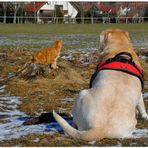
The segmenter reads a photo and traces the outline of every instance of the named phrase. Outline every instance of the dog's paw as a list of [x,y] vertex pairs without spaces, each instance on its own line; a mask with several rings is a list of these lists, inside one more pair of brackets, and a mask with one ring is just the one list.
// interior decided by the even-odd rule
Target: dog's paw
[[146,115],[142,115],[142,117],[144,120],[148,120],[148,114],[144,114]]
[[89,92],[87,91],[89,90],[85,89],[81,91],[80,92],[80,96],[83,97]]

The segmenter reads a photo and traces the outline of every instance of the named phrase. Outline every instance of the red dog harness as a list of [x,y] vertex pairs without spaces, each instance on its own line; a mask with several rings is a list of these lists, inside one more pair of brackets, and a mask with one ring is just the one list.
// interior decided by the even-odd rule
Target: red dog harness
[[[118,54],[113,58],[106,60],[105,60],[98,64],[95,72],[92,76],[90,82],[90,88],[92,87],[92,83],[96,76],[98,72],[100,72],[102,70],[113,70],[120,71],[130,74],[139,78],[141,82],[142,87],[142,91],[143,89],[144,83],[143,72],[141,68],[136,64],[135,63],[132,58],[131,54],[126,52],[122,52]],[[131,58],[130,59],[124,58],[126,57],[122,55],[127,55]]]

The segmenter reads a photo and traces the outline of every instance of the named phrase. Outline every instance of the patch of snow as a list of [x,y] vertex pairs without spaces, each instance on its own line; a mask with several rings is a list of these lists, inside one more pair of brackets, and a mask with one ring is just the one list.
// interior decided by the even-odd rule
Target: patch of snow
[[67,60],[72,60],[75,59],[71,56],[73,55],[66,55],[68,56],[65,55],[61,57],[62,59]]
[[65,139],[64,137],[56,137],[56,140],[61,141]]
[[0,87],[0,91],[2,89],[5,89],[6,85],[4,85]]
[[88,142],[88,144],[93,145],[95,145],[96,141],[90,141],[92,142]]
[[[91,64],[92,62],[92,58],[91,57],[94,52],[98,50],[99,49],[95,48],[89,47],[91,48],[83,48],[73,49],[66,51],[65,55],[61,57],[62,59],[69,60],[77,60],[81,62],[82,64],[87,65]],[[79,56],[74,56],[77,55]]]
[[41,139],[37,138],[32,141],[34,142],[39,142],[40,140]]
[[148,129],[135,129],[132,135],[132,138],[148,138]]
[[0,93],[3,93],[5,90],[6,85],[4,85],[0,87]]
[[[17,108],[17,105],[21,103],[20,100],[21,99],[20,97],[12,96],[9,96],[5,97],[0,97],[0,99],[1,107],[12,108],[8,110],[4,108],[3,112],[0,112],[0,114],[1,118],[5,114],[4,119],[10,121],[6,123],[0,123],[0,130],[1,128],[0,137],[0,141],[7,140],[15,138],[16,139],[24,136],[31,133],[43,133],[53,135],[58,130],[55,128],[50,128],[50,130],[46,127],[48,124],[47,125],[43,124],[26,126],[25,126],[21,124],[25,121],[23,120],[26,116],[26,120],[28,118],[24,112],[20,112]],[[132,137],[130,138],[148,138],[148,129],[136,129],[133,133]],[[66,97],[68,98],[64,98],[64,101],[74,101],[72,100],[74,99]],[[60,111],[65,111],[65,109],[61,108],[60,107]],[[89,144],[94,144],[93,142]],[[38,141],[38,139],[34,140],[37,141]],[[11,106],[15,105],[14,106],[14,107]],[[52,126],[53,125],[49,126],[52,127]]]
[[54,135],[57,131],[55,131],[57,129],[54,129],[54,131],[51,131],[50,130],[48,134],[50,135]]
[[68,110],[65,108],[59,108],[59,112],[62,113]]
[[45,35],[37,34],[39,35],[31,34],[9,34],[7,35],[2,35],[0,39],[0,45],[3,46],[8,45],[15,46],[17,45],[18,47],[24,45],[40,45],[40,46],[44,45],[51,46],[51,45],[55,39],[55,38],[62,39],[64,41],[64,45],[68,45],[68,47],[72,45],[76,46],[75,45],[90,47],[90,46],[94,46],[94,41],[96,45],[97,42],[99,42],[95,39],[100,37],[98,35],[82,34],[69,34],[63,35],[59,34],[55,35]]
[[119,142],[118,141],[116,146],[118,147],[122,147],[122,143]]
[[[6,123],[0,123],[0,130],[1,128],[0,137],[0,141],[5,140],[16,138],[19,138],[30,133],[43,133],[45,130],[45,125],[42,124],[38,125],[25,126],[21,124],[25,121],[21,120],[20,121],[21,117],[25,117],[26,115],[25,113],[21,112],[17,109],[18,105],[19,103],[20,105],[20,97],[12,96],[8,96],[10,97],[0,97],[0,102],[2,107],[6,107],[3,110],[3,112],[0,112],[0,116],[5,115],[5,118],[3,119],[10,121]],[[10,108],[12,109],[9,109]]]
[[63,102],[61,103],[73,102],[75,100],[72,98],[67,97],[59,100]]
[[143,94],[144,99],[145,98],[148,97],[148,92],[147,92]]

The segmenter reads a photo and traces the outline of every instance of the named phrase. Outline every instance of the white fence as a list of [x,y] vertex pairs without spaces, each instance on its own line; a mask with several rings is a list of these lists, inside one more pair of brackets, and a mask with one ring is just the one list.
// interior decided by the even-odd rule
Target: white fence
[[[16,16],[14,19],[14,16],[7,16],[4,18],[4,16],[0,16],[0,22],[3,23],[5,18],[6,19],[5,22],[8,23],[15,23],[19,24],[26,23],[24,24],[29,23],[46,24],[52,23],[55,24],[63,24],[61,23],[68,24],[88,24],[105,23],[137,23],[141,23],[148,22],[148,17],[82,17],[72,18],[65,16],[67,17],[43,17],[37,16],[39,17],[29,16]],[[15,18],[15,22],[14,20]]]

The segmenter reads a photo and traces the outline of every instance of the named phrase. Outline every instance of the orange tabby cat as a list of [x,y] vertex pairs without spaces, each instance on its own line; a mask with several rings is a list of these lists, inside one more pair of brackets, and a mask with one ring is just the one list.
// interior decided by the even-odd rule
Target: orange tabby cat
[[56,65],[56,62],[59,56],[62,45],[62,40],[56,40],[52,46],[53,47],[46,48],[39,51],[35,53],[34,53],[32,61],[39,64],[51,64],[51,68],[55,69],[59,67]]

